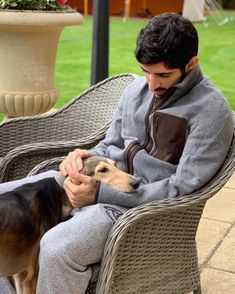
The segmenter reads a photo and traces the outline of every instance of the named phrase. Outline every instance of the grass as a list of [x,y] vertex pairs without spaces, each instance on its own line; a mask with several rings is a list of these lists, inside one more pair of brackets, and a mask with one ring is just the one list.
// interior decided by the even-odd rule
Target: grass
[[213,82],[223,93],[227,99],[232,109],[235,111],[235,86],[234,88],[235,80],[234,68],[235,66],[235,40],[234,36],[235,24],[235,11],[230,11],[226,14],[234,18],[234,20],[222,26],[217,25],[211,18],[209,21],[209,26],[205,27],[202,23],[196,25],[199,33],[200,42],[200,46],[199,55],[201,67],[204,74],[210,77]]
[[[66,28],[62,34],[59,45],[57,54],[56,75],[56,82],[61,94],[55,107],[60,107],[69,100],[89,87],[90,82],[91,64],[92,31],[92,18],[90,17],[85,18],[82,26]],[[125,72],[134,72],[137,74],[141,74],[134,57],[133,51],[134,51],[136,36],[141,27],[143,27],[147,22],[146,20],[130,19],[127,23],[123,23],[121,18],[111,18],[110,25],[109,66],[109,75],[112,75]]]
[[[57,52],[56,73],[56,85],[60,92],[60,96],[55,107],[59,108],[89,87],[90,82],[91,60],[92,36],[92,17],[86,17],[82,26],[72,27],[65,28],[61,36]],[[234,17],[234,20],[220,27],[211,16],[208,19],[207,26],[203,23],[194,23],[199,33],[200,42],[199,59],[204,74],[210,77],[214,84],[221,90],[228,100],[233,110],[235,111],[235,89],[234,85],[235,49],[235,40],[234,36],[235,24],[235,11],[229,11],[225,13]],[[140,29],[145,26],[148,20],[144,19],[130,19],[124,24],[121,18],[110,17],[110,38],[109,61],[109,75],[112,75],[125,72],[132,72],[140,75],[142,74],[134,57],[133,50],[134,52],[136,37]]]

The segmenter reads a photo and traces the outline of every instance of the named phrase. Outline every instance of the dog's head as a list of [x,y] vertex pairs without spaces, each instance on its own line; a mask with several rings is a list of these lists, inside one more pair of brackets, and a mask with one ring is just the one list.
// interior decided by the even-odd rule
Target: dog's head
[[113,188],[114,188],[123,192],[130,193],[135,191],[139,187],[140,183],[140,179],[136,179],[136,178],[120,170],[115,166],[115,162],[110,159],[98,156],[93,156],[83,160],[83,168],[81,172],[89,176],[93,177],[96,181],[100,181],[108,185]]

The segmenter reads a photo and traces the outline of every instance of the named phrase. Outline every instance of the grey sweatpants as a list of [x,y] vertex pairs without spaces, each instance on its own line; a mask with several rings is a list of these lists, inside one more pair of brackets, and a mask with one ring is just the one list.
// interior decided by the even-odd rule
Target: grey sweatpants
[[[37,294],[84,294],[92,274],[91,265],[101,261],[106,240],[110,230],[116,221],[127,209],[122,207],[106,204],[97,204],[95,205],[87,206],[80,209],[74,209],[72,213],[73,217],[67,221],[61,223],[47,232],[41,240],[40,245],[39,268],[39,275],[37,287]],[[11,190],[27,182],[34,182],[46,177],[50,177],[54,176],[59,183],[63,182],[56,171],[50,171],[35,176],[12,182],[0,184],[0,193]]]
[[15,291],[7,278],[0,278],[0,294],[15,294]]

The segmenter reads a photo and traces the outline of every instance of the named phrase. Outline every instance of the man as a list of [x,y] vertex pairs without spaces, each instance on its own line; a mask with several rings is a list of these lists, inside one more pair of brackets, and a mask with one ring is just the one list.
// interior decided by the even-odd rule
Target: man
[[[38,294],[75,294],[85,293],[91,274],[91,265],[100,261],[108,234],[117,217],[128,209],[137,205],[159,199],[184,195],[193,191],[205,184],[216,172],[224,160],[233,136],[233,123],[232,114],[223,96],[208,79],[203,76],[198,64],[198,36],[196,30],[190,21],[177,14],[172,13],[160,15],[152,19],[149,23],[138,35],[135,53],[138,62],[144,73],[145,78],[137,78],[123,93],[114,119],[105,139],[89,152],[74,151],[70,153],[60,166],[60,172],[62,176],[66,176],[63,185],[74,207],[73,216],[69,221],[60,224],[47,232],[41,241],[40,258],[40,269],[37,290]],[[73,164],[75,158],[89,157],[92,153],[109,157],[116,161],[118,167],[134,175],[141,178],[141,185],[135,193],[128,195],[111,188],[104,184],[98,184],[89,177],[80,174],[77,166]],[[21,182],[0,185],[0,189],[9,189],[9,186],[21,185]],[[60,181],[64,178],[53,172],[51,172]],[[38,176],[28,180],[37,180]],[[49,176],[41,173],[40,177]],[[114,212],[111,217],[110,211]]]

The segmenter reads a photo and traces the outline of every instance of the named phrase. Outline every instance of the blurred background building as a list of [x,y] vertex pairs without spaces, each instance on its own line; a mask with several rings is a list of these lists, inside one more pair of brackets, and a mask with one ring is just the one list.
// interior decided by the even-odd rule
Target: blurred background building
[[[166,0],[162,1],[150,0],[109,0],[109,9],[110,15],[117,16],[123,16],[125,12],[125,7],[130,4],[129,11],[129,17],[149,17],[165,12],[182,12],[183,4],[184,0]],[[70,6],[76,8],[80,12],[84,14],[92,14],[93,8],[93,0],[69,0],[68,3]]]

